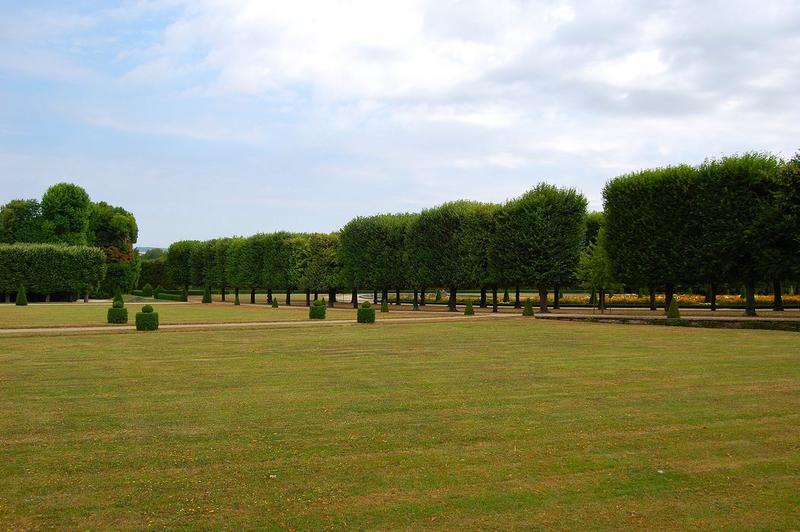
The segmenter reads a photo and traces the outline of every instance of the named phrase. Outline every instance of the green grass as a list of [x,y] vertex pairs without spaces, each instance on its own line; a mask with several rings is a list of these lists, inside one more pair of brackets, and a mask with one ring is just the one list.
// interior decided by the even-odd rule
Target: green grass
[[[308,308],[303,306],[283,307],[274,309],[264,304],[259,305],[207,304],[194,303],[190,304],[175,304],[156,301],[150,302],[159,316],[160,324],[235,323],[278,321],[295,321],[308,319]],[[71,304],[32,304],[26,307],[17,307],[13,305],[0,305],[0,329],[41,327],[114,326],[107,324],[106,313],[110,305],[73,303]],[[355,321],[356,310],[341,304],[339,308],[328,309],[327,319],[351,319]],[[142,303],[126,303],[129,312],[129,324],[133,324],[135,313],[141,311]],[[409,314],[401,315],[388,313],[383,318],[409,317]]]
[[0,338],[0,525],[4,528],[197,528],[394,529],[667,528],[790,529],[800,522],[800,355],[797,334],[771,331],[717,330],[518,320],[336,326],[312,330],[178,331],[143,334]]

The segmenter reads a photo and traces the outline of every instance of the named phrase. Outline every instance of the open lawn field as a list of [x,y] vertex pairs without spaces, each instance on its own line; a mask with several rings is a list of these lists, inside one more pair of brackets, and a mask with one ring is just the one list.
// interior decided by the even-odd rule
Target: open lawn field
[[[273,308],[264,304],[235,306],[230,304],[177,303],[156,301],[150,303],[159,314],[160,324],[235,323],[308,320],[308,307],[300,306]],[[0,305],[0,329],[35,327],[64,327],[101,326],[116,327],[107,323],[106,314],[110,305],[76,303],[67,304],[32,304],[25,307],[18,307],[14,305]],[[327,319],[351,319],[355,321],[356,310],[341,304],[340,308],[327,309]],[[127,303],[130,324],[134,323],[135,313],[140,311],[143,303]],[[382,313],[378,311],[375,316],[377,320],[406,316],[410,314]]]
[[[569,529],[636,527],[661,528],[796,529],[800,520],[800,346],[796,332],[692,329],[507,319],[364,326],[351,325],[299,330],[210,330],[130,334],[0,338],[0,528],[229,528],[528,529],[534,527]],[[173,307],[160,307],[166,317]]]

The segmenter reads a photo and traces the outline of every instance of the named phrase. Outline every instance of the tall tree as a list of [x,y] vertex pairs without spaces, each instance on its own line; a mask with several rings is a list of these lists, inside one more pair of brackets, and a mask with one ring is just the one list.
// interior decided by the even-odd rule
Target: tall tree
[[87,232],[91,203],[88,195],[84,189],[76,185],[68,183],[60,183],[50,187],[43,196],[41,204],[43,217],[52,228],[53,234],[56,241],[69,244],[82,245],[87,245]]

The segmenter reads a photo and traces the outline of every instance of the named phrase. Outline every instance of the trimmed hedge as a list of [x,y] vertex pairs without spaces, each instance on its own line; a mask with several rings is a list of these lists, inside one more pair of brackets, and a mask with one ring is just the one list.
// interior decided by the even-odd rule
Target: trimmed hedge
[[375,323],[375,310],[370,303],[365,301],[362,305],[357,311],[357,323]]
[[313,302],[309,309],[309,319],[326,319],[326,303],[324,298]]
[[59,293],[83,293],[96,290],[106,274],[106,257],[101,249],[84,246],[73,246],[50,244],[0,244],[0,292],[10,293],[17,291],[19,287],[24,285],[29,292],[43,295]]
[[152,297],[153,295],[153,288],[151,284],[147,283],[146,283],[141,291],[141,295],[145,297]]
[[111,324],[126,324],[128,321],[128,309],[120,307],[113,307],[108,309],[107,316],[107,322]]
[[159,320],[158,313],[154,312],[152,306],[148,305],[144,305],[142,308],[142,312],[136,313],[136,328],[140,331],[146,331],[157,330],[159,326]]
[[179,294],[178,295],[165,292],[157,292],[153,294],[155,299],[171,301],[184,301],[183,296]]

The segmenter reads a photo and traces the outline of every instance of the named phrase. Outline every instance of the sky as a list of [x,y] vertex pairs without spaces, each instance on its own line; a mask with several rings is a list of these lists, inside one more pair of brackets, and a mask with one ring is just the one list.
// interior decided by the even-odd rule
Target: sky
[[790,158],[800,147],[800,2],[789,0],[666,1],[378,0],[209,1],[203,0],[0,2],[0,204],[15,198],[40,198],[49,185],[64,181],[81,184],[93,199],[125,207],[137,216],[140,246],[166,246],[178,239],[200,239],[274,231],[334,231],[359,214],[417,211],[454,199],[504,202],[544,181],[584,192],[592,210],[602,209],[602,187],[612,177],[641,168],[686,163],[752,150],[766,150]]

